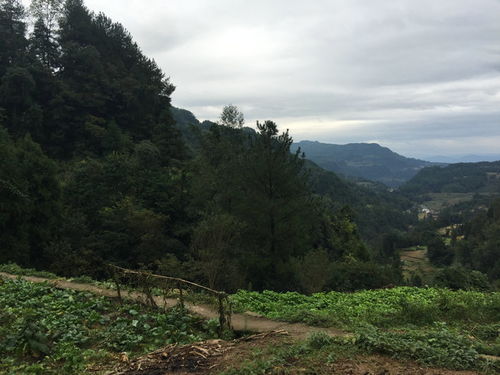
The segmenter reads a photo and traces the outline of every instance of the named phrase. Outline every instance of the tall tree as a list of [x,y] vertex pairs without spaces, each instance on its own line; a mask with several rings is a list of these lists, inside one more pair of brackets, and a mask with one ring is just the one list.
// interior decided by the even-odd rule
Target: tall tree
[[29,41],[30,43],[30,51],[41,63],[47,70],[53,71],[58,67],[59,57],[59,48],[52,33],[42,18],[38,18],[35,22],[34,29]]
[[27,41],[25,36],[26,32],[26,24],[24,20],[25,16],[25,9],[19,0],[0,0],[0,77],[2,77],[9,66],[20,63],[25,58],[24,53],[27,45]]
[[255,288],[284,288],[293,272],[290,257],[302,255],[313,247],[313,213],[311,197],[307,184],[307,177],[300,153],[290,154],[291,138],[287,132],[279,134],[276,124],[270,120],[258,125],[259,133],[250,135],[240,129],[224,126],[214,125],[206,137],[194,180],[195,191],[193,195],[199,198],[204,210],[210,212],[221,212],[230,215],[243,224],[238,246],[240,253],[238,257],[240,271]]
[[293,140],[289,135],[288,131],[280,135],[276,124],[270,120],[263,123],[256,123],[260,135],[252,139],[249,151],[244,156],[245,167],[242,172],[245,179],[243,188],[247,191],[249,199],[243,201],[242,205],[255,226],[260,229],[255,238],[259,241],[262,248],[266,249],[270,257],[271,263],[276,263],[301,250],[301,242],[307,240],[308,234],[303,219],[310,202],[306,176],[303,166],[304,162],[299,150],[294,154],[289,153]]
[[60,188],[56,175],[56,169],[53,161],[44,155],[39,146],[28,135],[14,143],[7,134],[4,129],[0,128],[0,230],[1,234],[0,239],[0,262],[15,261],[23,265],[38,266],[47,266],[46,249],[51,240],[57,236],[57,229],[60,223]]
[[29,9],[32,16],[37,20],[41,21],[46,27],[51,35],[54,35],[58,28],[60,19],[61,18],[64,4],[64,0],[32,0]]
[[244,124],[244,116],[242,112],[234,105],[231,104],[224,107],[220,116],[219,120],[219,124],[225,126],[236,128],[241,128]]

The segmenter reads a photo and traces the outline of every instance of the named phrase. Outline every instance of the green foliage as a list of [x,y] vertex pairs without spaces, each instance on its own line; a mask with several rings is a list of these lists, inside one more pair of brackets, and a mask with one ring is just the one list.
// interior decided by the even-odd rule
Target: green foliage
[[331,269],[331,277],[328,284],[329,289],[340,291],[353,291],[367,289],[382,288],[397,285],[401,283],[401,274],[398,268],[388,265],[381,265],[371,262],[359,262],[350,260],[352,261],[335,263]]
[[425,331],[413,330],[407,330],[403,332],[394,332],[378,330],[372,327],[366,327],[358,332],[359,336],[357,341],[357,345],[364,349],[396,357],[396,358],[417,360],[420,364],[443,367],[457,370],[474,369],[480,367],[481,363],[478,353],[474,348],[473,342],[469,339],[461,335],[453,333],[444,327],[439,326],[433,329]]
[[26,29],[26,25],[24,21],[25,14],[25,10],[21,2],[17,0],[0,0],[0,28],[0,77],[3,76],[8,67],[21,62],[24,58],[23,53],[26,47],[27,43],[25,36]]
[[0,230],[3,234],[0,238],[0,246],[3,250],[0,254],[0,262],[14,261],[26,265],[36,266],[43,265],[46,249],[51,239],[57,235],[59,220],[61,214],[60,199],[60,185],[56,177],[56,164],[46,156],[37,144],[32,141],[31,137],[27,136],[14,142],[0,126]]
[[219,121],[219,124],[223,126],[227,126],[235,128],[241,128],[244,123],[244,117],[243,113],[239,111],[237,107],[233,105],[228,105],[223,108]]
[[224,214],[213,214],[200,221],[194,230],[192,242],[192,249],[198,261],[197,262],[198,267],[206,279],[209,287],[213,289],[235,289],[242,284],[241,280],[238,276],[237,262],[236,258],[238,251],[240,232],[244,228],[243,224],[230,215]]
[[316,332],[314,332],[308,336],[306,341],[306,345],[313,349],[320,349],[326,346],[331,345],[334,341],[334,339],[330,336],[324,332],[320,331]]
[[[330,262],[358,260],[368,262],[373,260],[373,254],[361,241],[355,219],[343,205],[359,202],[357,213],[366,205],[367,215],[358,215],[360,222],[378,223],[382,204],[373,209],[372,192],[341,181],[336,175],[319,172],[312,179],[301,152],[291,152],[292,138],[288,132],[281,133],[272,120],[257,124],[258,132],[243,127],[244,115],[234,106],[225,107],[221,116],[223,126],[207,123],[200,124],[192,114],[171,107],[170,98],[175,88],[154,61],[146,57],[124,27],[104,15],[91,12],[81,0],[36,0],[32,1],[33,32],[26,38],[26,15],[20,1],[1,0],[0,8],[0,35],[0,118],[5,130],[0,130],[0,229],[2,233],[0,262],[15,262],[23,266],[44,268],[65,276],[86,274],[96,278],[106,277],[102,264],[106,262],[120,263],[131,268],[147,267],[230,290],[251,285],[255,289],[303,289],[309,292],[323,290],[330,271],[323,266],[320,280],[306,286],[307,276],[295,277],[296,261],[312,259],[308,273],[315,272],[316,254],[324,250]],[[202,249],[199,244],[210,235],[220,231],[221,225],[234,234]],[[187,162],[179,128],[192,145],[193,161]],[[400,211],[399,203],[387,211],[386,218]],[[207,259],[221,261],[209,271]],[[364,232],[367,238],[380,229],[370,225],[370,232]],[[199,126],[198,132],[186,128],[187,123]],[[406,220],[393,219],[401,226],[406,226]],[[218,277],[221,268],[227,271],[225,276]],[[314,194],[328,195],[330,199],[322,199]]]
[[478,271],[471,270],[461,267],[449,267],[441,270],[435,275],[433,284],[436,286],[458,290],[458,289],[486,291],[492,288],[491,287],[486,275]]
[[146,310],[139,305],[128,304],[117,306],[106,298],[67,290],[54,289],[46,285],[19,281],[7,281],[0,285],[0,299],[3,305],[0,315],[0,355],[7,360],[0,367],[0,374],[9,371],[9,366],[21,366],[25,360],[35,361],[45,373],[58,373],[68,374],[81,373],[91,359],[101,356],[103,352],[112,353],[128,352],[140,353],[167,343],[189,343],[206,337],[200,320],[191,316],[178,307],[165,313],[158,311]]
[[35,269],[31,268],[24,268],[14,263],[10,263],[6,264],[0,264],[0,272],[8,273],[10,274],[22,276],[32,276],[45,278],[50,279],[56,279],[59,277],[53,273],[45,271],[39,271]]
[[318,293],[308,296],[294,292],[280,293],[265,291],[261,293],[241,290],[230,297],[237,311],[252,311],[273,319],[324,325],[340,324],[351,326],[367,322],[381,326],[392,324],[426,324],[438,321],[486,322],[497,320],[500,312],[500,293],[487,293],[467,291],[453,291],[444,289],[426,288],[398,287],[398,288],[357,292],[352,294],[336,292]]
[[410,195],[415,195],[433,193],[459,193],[474,192],[495,191],[498,187],[498,180],[494,178],[489,178],[488,174],[500,173],[500,162],[482,162],[480,163],[464,163],[452,164],[445,167],[433,167],[425,168],[407,183],[401,187],[401,191]]
[[331,275],[332,263],[327,251],[324,249],[315,249],[305,254],[304,257],[293,259],[293,266],[301,289],[308,294],[322,291],[330,279]]
[[[194,245],[201,242],[195,238],[220,233],[220,226],[229,218],[239,227],[237,236],[231,235],[219,240],[219,252],[224,251],[215,258],[231,262],[230,269],[236,269],[235,279],[225,285],[229,288],[251,285],[258,290],[264,288],[283,289],[291,287],[289,281],[293,276],[292,257],[299,256],[314,247],[313,238],[315,234],[314,214],[317,209],[307,186],[307,177],[300,154],[290,154],[291,138],[287,132],[280,134],[276,124],[270,121],[258,125],[259,134],[247,134],[244,129],[213,125],[203,140],[201,153],[193,165],[192,193],[195,198],[193,205],[203,215],[195,232]],[[207,247],[214,241],[203,241]],[[198,259],[203,254],[198,251]]]
[[491,203],[487,212],[480,213],[474,218],[465,224],[462,230],[465,239],[456,243],[455,250],[457,259],[463,266],[477,270],[487,274],[490,280],[494,282],[500,279],[500,208],[500,198]]
[[432,239],[427,243],[428,250],[427,255],[430,261],[434,264],[443,266],[450,265],[453,259],[453,252],[446,246],[444,242],[441,238],[436,237]]
[[305,345],[298,344],[294,345],[288,345],[270,349],[266,355],[267,356],[257,355],[250,360],[244,361],[239,367],[224,371],[219,375],[249,375],[272,374],[278,374],[283,373],[284,369],[288,363],[298,357],[302,357],[310,353],[312,350]]

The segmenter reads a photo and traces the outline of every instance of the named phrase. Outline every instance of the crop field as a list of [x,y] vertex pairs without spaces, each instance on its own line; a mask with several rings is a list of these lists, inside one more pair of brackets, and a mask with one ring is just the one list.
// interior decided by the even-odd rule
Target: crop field
[[446,207],[455,205],[461,203],[471,201],[475,195],[472,193],[429,193],[428,196],[432,199],[425,202],[424,201],[424,205],[431,209],[435,211],[439,211]]
[[354,293],[344,293],[338,292],[318,293],[308,296],[294,292],[280,293],[269,291],[265,291],[261,293],[241,290],[232,296],[232,300],[237,311],[251,311],[273,319],[288,321],[315,323],[321,325],[339,325],[347,327],[365,322],[379,326],[398,323],[432,323],[436,321],[444,321],[491,322],[500,319],[500,293],[488,293],[468,291],[453,291],[444,289],[432,288],[399,287],[390,289],[371,290]]
[[0,281],[0,374],[79,374],[88,371],[99,371],[100,367],[116,363],[125,352],[132,356],[147,352],[169,343],[188,343],[215,336],[208,324],[178,308],[170,310],[166,313],[147,309],[141,305],[128,303],[120,305],[107,298],[70,290],[59,290],[44,284],[36,284],[20,280],[12,281],[4,281]]
[[411,278],[413,274],[414,275],[419,275],[422,279],[431,278],[436,273],[437,269],[427,258],[427,246],[416,246],[400,250],[400,258],[402,267],[403,275],[407,280]]
[[[433,288],[397,287],[398,288],[364,291],[353,293],[330,292],[305,295],[293,292],[281,293],[266,291],[260,293],[241,290],[230,297],[235,312],[252,312],[273,320],[304,323],[310,326],[341,328],[347,335],[331,336],[315,329],[306,340],[275,339],[269,348],[260,347],[254,358],[250,347],[240,347],[248,357],[226,364],[224,374],[270,374],[278,368],[294,367],[319,369],[340,368],[353,359],[353,369],[358,361],[381,361],[383,369],[391,364],[410,368],[425,366],[438,367],[435,373],[452,373],[456,370],[473,370],[483,374],[496,374],[500,372],[500,293],[461,291]],[[123,357],[132,359],[171,344],[188,344],[216,337],[217,321],[205,321],[177,308],[164,312],[133,303],[119,304],[114,300],[85,292],[56,289],[47,284],[37,284],[19,280],[0,281],[0,361],[0,374],[74,374],[87,373],[104,374],[123,361]],[[20,270],[24,274],[34,274],[34,270]]]
[[426,365],[435,365],[455,369],[476,369],[490,365],[481,355],[500,355],[500,293],[487,293],[467,291],[452,291],[444,289],[428,288],[400,287],[391,289],[364,291],[350,294],[337,292],[319,293],[308,296],[290,292],[286,293],[240,291],[231,297],[237,311],[250,311],[274,319],[295,322],[302,322],[313,325],[341,327],[355,334],[352,344],[367,350],[402,358],[412,359]]

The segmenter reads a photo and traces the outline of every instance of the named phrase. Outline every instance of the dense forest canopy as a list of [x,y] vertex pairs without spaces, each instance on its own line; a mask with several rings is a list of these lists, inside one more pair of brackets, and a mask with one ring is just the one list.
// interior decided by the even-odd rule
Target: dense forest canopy
[[190,113],[170,106],[174,85],[154,61],[144,55],[125,28],[102,14],[93,14],[81,0],[34,0],[28,12],[18,0],[0,0],[0,261],[47,269],[63,275],[89,275],[104,278],[104,264],[113,263],[133,268],[143,268],[203,282],[215,288],[234,290],[238,288],[315,291],[326,289],[350,290],[385,286],[402,282],[397,244],[409,227],[417,223],[411,200],[378,185],[346,181],[306,160],[301,150],[292,150],[293,139],[288,131],[282,132],[272,120],[258,122],[255,130],[244,127],[244,117],[235,105],[225,106],[218,123],[200,122]]
[[445,167],[431,167],[423,169],[413,178],[401,187],[403,193],[413,195],[432,193],[500,193],[500,161],[495,162],[461,163],[449,165]]

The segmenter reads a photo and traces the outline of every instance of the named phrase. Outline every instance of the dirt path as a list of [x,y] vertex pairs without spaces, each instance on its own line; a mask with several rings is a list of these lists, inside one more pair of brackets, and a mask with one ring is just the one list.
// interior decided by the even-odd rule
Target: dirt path
[[[343,336],[348,334],[335,328],[324,328],[314,327],[298,323],[290,323],[275,321],[262,317],[247,313],[234,313],[231,318],[233,329],[237,331],[265,332],[285,330],[292,336],[298,338],[306,337],[310,333],[320,331],[327,333],[332,336]],[[116,291],[87,284],[76,283],[62,279],[52,279],[30,276],[21,276],[0,272],[0,277],[7,279],[15,279],[20,278],[24,280],[36,283],[46,283],[56,288],[90,292],[99,295],[108,297],[117,298],[118,296]],[[199,304],[185,303],[185,307],[191,312],[204,318],[209,319],[218,319],[219,315],[211,306]],[[122,292],[123,298],[141,302],[145,300],[145,294],[138,292]],[[176,299],[169,299],[165,300],[161,297],[154,297],[158,306],[174,307],[179,301]]]

